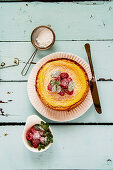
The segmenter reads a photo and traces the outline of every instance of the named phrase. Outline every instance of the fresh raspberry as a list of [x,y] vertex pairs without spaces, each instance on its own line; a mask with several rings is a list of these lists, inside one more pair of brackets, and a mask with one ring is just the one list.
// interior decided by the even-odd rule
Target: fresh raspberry
[[68,78],[69,76],[69,74],[67,73],[61,73],[60,75],[61,79]]
[[39,139],[33,139],[32,142],[32,144],[34,148],[38,148],[40,141]]
[[33,133],[37,132],[34,127],[31,127],[30,130],[31,133]]
[[48,90],[52,91],[52,85],[49,83],[47,87],[48,89]]
[[68,95],[72,95],[74,91],[73,89],[71,92],[67,90],[69,89],[65,89],[65,91]]
[[61,81],[61,78],[60,77],[56,77],[55,80],[57,81]]
[[65,79],[61,80],[60,86],[63,86],[64,88],[68,88],[69,83],[67,79],[68,78],[63,78]]
[[68,82],[71,82],[73,80],[71,79],[73,78],[69,77],[67,78]]
[[65,91],[62,87],[62,90],[58,93],[59,95],[64,96],[65,92]]
[[33,139],[33,134],[31,132],[27,132],[26,135],[26,139],[30,141]]

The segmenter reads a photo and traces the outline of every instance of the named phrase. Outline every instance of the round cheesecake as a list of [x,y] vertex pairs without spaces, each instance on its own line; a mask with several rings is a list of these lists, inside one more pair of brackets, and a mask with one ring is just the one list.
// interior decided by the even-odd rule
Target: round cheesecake
[[[76,107],[83,102],[87,95],[89,90],[89,81],[88,76],[86,72],[82,66],[73,60],[69,59],[54,59],[56,60],[51,60],[44,64],[40,69],[37,74],[36,79],[35,85],[37,94],[38,94],[41,101],[47,106],[52,109],[61,111],[64,110],[70,110]],[[52,73],[56,71],[61,71],[59,72],[68,74],[69,78],[72,79],[72,80],[74,84],[71,95],[70,96],[70,92],[62,95],[59,93],[58,93],[55,91],[48,90],[48,84],[50,84],[52,77]],[[65,89],[65,87],[62,87],[62,82],[66,80],[65,79],[63,80],[59,83],[61,87]]]

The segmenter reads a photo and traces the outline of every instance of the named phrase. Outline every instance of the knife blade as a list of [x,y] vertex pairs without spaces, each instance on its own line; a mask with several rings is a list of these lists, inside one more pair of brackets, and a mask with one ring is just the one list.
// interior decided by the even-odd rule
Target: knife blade
[[97,81],[96,80],[94,71],[92,62],[91,55],[90,44],[86,43],[88,44],[83,45],[85,46],[85,48],[88,58],[89,62],[92,75],[92,79],[90,81],[90,87],[93,100],[94,105],[97,112],[100,114],[102,113],[101,105],[100,102],[99,95],[97,87]]

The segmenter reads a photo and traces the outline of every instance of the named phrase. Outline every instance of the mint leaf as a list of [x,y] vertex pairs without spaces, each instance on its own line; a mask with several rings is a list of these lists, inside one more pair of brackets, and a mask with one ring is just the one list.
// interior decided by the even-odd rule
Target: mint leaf
[[55,84],[55,80],[53,78],[50,82],[51,85],[53,86]]
[[61,72],[56,70],[57,71],[53,71],[51,75],[52,78],[55,78],[59,76]]
[[70,83],[69,81],[68,90],[70,93],[74,88],[74,82],[72,80]]
[[41,121],[41,126],[44,130],[48,130],[49,126],[49,124],[47,123],[43,123],[45,122]]
[[35,124],[37,125],[34,125],[35,130],[39,130],[40,126],[41,125]]
[[32,145],[31,141],[27,140],[28,144],[32,147]]
[[55,81],[55,85],[59,86],[60,85],[60,81]]
[[61,86],[57,86],[57,89],[56,90],[58,94],[61,90]]
[[52,92],[55,92],[57,88],[55,84],[52,88]]
[[41,148],[41,145],[39,144],[38,149],[40,152]]
[[53,143],[53,138],[52,139],[51,137],[50,142]]

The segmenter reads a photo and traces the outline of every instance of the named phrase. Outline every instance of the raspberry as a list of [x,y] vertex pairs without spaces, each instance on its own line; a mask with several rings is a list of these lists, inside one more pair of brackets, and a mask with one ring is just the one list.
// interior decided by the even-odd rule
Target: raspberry
[[29,132],[27,132],[26,135],[26,139],[30,141],[32,140],[33,136],[33,134]]
[[65,92],[65,91],[62,87],[62,90],[58,93],[59,95],[64,96]]
[[72,95],[74,91],[73,89],[71,92],[67,90],[69,89],[65,89],[65,91],[68,95]]
[[61,73],[60,75],[61,79],[68,78],[69,76],[69,74],[67,73]]
[[40,141],[39,139],[34,139],[33,141],[32,139],[32,144],[34,148],[38,148]]
[[61,81],[60,86],[63,86],[64,88],[68,88],[69,83],[67,79],[65,78],[62,80]]
[[31,127],[30,130],[31,133],[33,133],[37,132],[34,127]]
[[61,81],[61,78],[60,77],[56,77],[55,80],[57,81]]
[[71,82],[73,80],[71,79],[73,78],[69,77],[67,78],[68,82]]
[[49,83],[47,87],[48,89],[48,90],[52,91],[52,85]]

